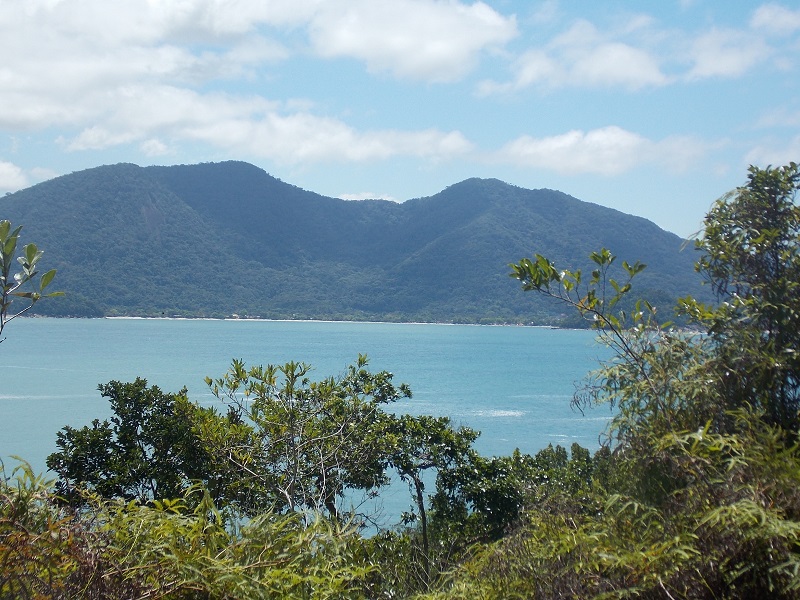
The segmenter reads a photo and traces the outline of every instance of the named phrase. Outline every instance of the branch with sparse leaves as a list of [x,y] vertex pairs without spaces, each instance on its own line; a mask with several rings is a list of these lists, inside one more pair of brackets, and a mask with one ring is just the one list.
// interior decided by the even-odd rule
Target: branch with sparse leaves
[[610,276],[609,272],[617,257],[604,248],[597,252],[592,252],[589,257],[596,265],[587,284],[581,270],[559,270],[547,257],[537,254],[533,260],[525,258],[518,263],[509,265],[512,269],[510,276],[520,281],[524,291],[536,291],[544,295],[558,300],[576,309],[583,318],[590,321],[592,328],[599,330],[607,343],[622,353],[625,357],[638,363],[642,360],[623,332],[629,328],[634,328],[640,331],[658,329],[669,324],[658,325],[655,319],[656,308],[645,300],[637,300],[631,314],[621,310],[616,315],[611,311],[631,291],[633,278],[645,269],[646,265],[637,261],[632,265],[623,260],[622,266],[626,275],[626,281],[620,282]]
[[[632,264],[622,261],[623,280],[612,278],[612,269],[617,257],[604,248],[588,256],[595,266],[587,278],[581,270],[559,270],[553,262],[538,254],[532,259],[524,259],[511,266],[510,276],[520,281],[524,291],[535,291],[572,307],[598,331],[601,341],[614,351],[615,358],[598,372],[599,384],[576,394],[574,402],[579,408],[587,404],[607,402],[613,404],[630,404],[632,421],[638,421],[642,412],[657,411],[669,425],[671,419],[669,390],[664,387],[664,379],[661,375],[665,358],[658,349],[670,347],[674,341],[667,330],[671,323],[659,323],[656,317],[656,307],[645,300],[637,300],[628,311],[619,308],[622,301],[627,299],[632,289],[632,280],[645,269],[646,265],[638,261]],[[645,388],[640,388],[638,400],[629,397],[630,381],[640,381]],[[625,422],[618,418],[613,425],[620,428],[616,435],[624,435]],[[642,398],[649,398],[649,402],[642,402]]]

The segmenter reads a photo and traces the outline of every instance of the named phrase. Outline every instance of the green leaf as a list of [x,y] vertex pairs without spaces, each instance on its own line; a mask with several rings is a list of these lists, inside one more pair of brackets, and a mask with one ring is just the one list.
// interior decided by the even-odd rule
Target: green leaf
[[4,257],[10,258],[13,254],[16,248],[17,238],[12,236],[5,241],[3,248],[3,253]]
[[33,265],[41,254],[38,251],[37,246],[33,243],[29,243],[23,247],[23,252],[26,260],[29,265]]
[[40,289],[43,290],[49,285],[55,276],[57,270],[53,269],[48,271],[42,275]]

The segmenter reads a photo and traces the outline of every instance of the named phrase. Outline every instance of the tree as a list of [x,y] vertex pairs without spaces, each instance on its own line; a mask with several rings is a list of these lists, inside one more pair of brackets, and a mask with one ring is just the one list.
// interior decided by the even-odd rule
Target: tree
[[[623,264],[628,279],[618,282],[608,275],[615,257],[605,250],[591,255],[598,267],[586,280],[580,272],[562,271],[542,256],[512,265],[512,276],[522,281],[523,289],[537,291],[571,305],[592,322],[617,355],[593,375],[585,392],[575,399],[579,404],[609,402],[618,409],[611,428],[612,451],[602,470],[614,469],[596,513],[530,514],[530,522],[496,548],[499,554],[483,557],[474,579],[536,598],[560,595],[664,598],[687,597],[798,597],[800,565],[800,460],[796,438],[798,427],[798,315],[800,311],[799,211],[793,200],[800,181],[795,163],[776,169],[751,167],[747,184],[717,202],[706,218],[705,231],[695,244],[702,254],[696,266],[710,284],[719,304],[709,306],[689,297],[679,301],[678,312],[688,316],[694,331],[659,323],[656,308],[641,300],[631,312],[613,310],[630,291],[638,266]],[[534,573],[548,573],[533,586],[525,581]]]
[[425,503],[425,473],[432,470],[437,472],[437,479],[443,472],[465,463],[473,452],[472,445],[479,435],[477,431],[464,427],[454,429],[448,417],[419,416],[404,415],[397,417],[388,418],[385,436],[392,441],[388,458],[389,463],[397,472],[402,480],[409,483],[416,508],[416,514],[406,514],[406,521],[410,522],[419,519],[422,542],[422,585],[427,587],[431,576],[430,557],[430,538],[428,530],[428,519]]
[[342,511],[342,504],[348,489],[371,494],[388,482],[387,471],[390,452],[389,440],[384,434],[386,416],[381,407],[399,399],[410,397],[411,393],[406,385],[394,386],[390,372],[371,373],[367,368],[368,359],[361,355],[340,378],[329,377],[315,383],[308,376],[311,366],[293,362],[278,366],[271,365],[246,368],[242,361],[234,360],[231,369],[223,377],[207,382],[215,396],[226,402],[236,421],[245,423],[253,428],[253,435],[247,444],[234,443],[223,435],[210,442],[209,452],[224,457],[239,470],[239,477],[247,481],[250,487],[258,489],[276,510],[322,512],[336,518]]
[[80,428],[65,427],[56,435],[58,451],[47,457],[47,467],[59,475],[57,486],[62,497],[80,502],[80,491],[87,489],[107,498],[135,499],[141,502],[178,497],[195,481],[206,481],[215,475],[208,470],[209,456],[195,430],[199,408],[188,400],[185,389],[176,394],[162,392],[157,386],[148,387],[145,379],[137,378],[132,384],[113,381],[99,387],[102,396],[108,398],[114,415],[110,421],[94,420],[91,425]]
[[457,530],[465,545],[499,540],[515,528],[525,512],[545,506],[555,495],[578,499],[592,489],[595,465],[588,450],[575,443],[571,447],[571,457],[563,447],[549,445],[533,456],[516,451],[510,456],[483,457],[474,452],[465,460],[451,468],[441,471],[437,483],[437,492],[432,501],[437,527],[447,523],[450,530]]
[[[18,272],[12,273],[20,233],[22,225],[13,229],[9,220],[0,220],[0,342],[3,342],[2,333],[6,323],[30,310],[36,302],[42,298],[63,295],[63,292],[52,292],[45,294],[44,290],[49,286],[56,274],[56,270],[50,270],[41,275],[37,283],[35,279],[38,274],[38,264],[43,254],[34,243],[29,243],[22,248],[22,253],[15,261],[21,266]],[[16,298],[29,300],[29,304],[20,310],[12,309],[12,304]]]
[[619,310],[618,306],[632,292],[632,281],[647,265],[622,262],[623,280],[610,276],[617,257],[604,248],[589,255],[596,267],[587,279],[580,270],[572,271],[557,268],[555,264],[541,255],[512,264],[510,275],[521,282],[524,291],[534,291],[569,305],[598,332],[598,339],[613,350],[612,358],[588,379],[587,385],[575,394],[574,403],[580,408],[597,404],[608,404],[617,411],[609,432],[611,439],[622,445],[629,445],[645,426],[663,433],[704,424],[708,417],[705,403],[698,403],[698,391],[695,378],[686,375],[704,360],[705,347],[702,340],[670,328],[671,323],[660,323],[657,318],[657,308],[645,300],[637,300],[630,311]]
[[717,306],[705,306],[691,299],[682,301],[682,309],[707,331],[715,343],[715,367],[727,408],[750,405],[762,410],[766,421],[792,431],[797,431],[800,405],[800,257],[800,208],[795,203],[795,195],[800,185],[800,174],[796,163],[781,167],[760,169],[750,166],[747,184],[718,200],[706,217],[704,233],[695,243],[702,253],[696,269],[703,274],[716,296]]

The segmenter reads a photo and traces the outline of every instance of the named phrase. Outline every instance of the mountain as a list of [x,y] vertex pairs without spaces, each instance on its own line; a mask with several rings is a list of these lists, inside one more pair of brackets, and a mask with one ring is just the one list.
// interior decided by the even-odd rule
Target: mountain
[[0,217],[23,225],[23,242],[34,241],[45,251],[44,266],[57,268],[56,287],[67,292],[67,297],[42,303],[40,313],[57,315],[230,316],[408,321],[560,323],[568,312],[559,304],[521,292],[518,282],[508,277],[508,264],[540,252],[567,268],[584,268],[590,252],[606,246],[622,260],[648,263],[635,288],[654,302],[672,304],[677,297],[699,291],[699,280],[693,269],[694,251],[682,250],[683,240],[648,221],[546,189],[526,190],[492,179],[468,179],[432,196],[399,203],[378,200],[348,201],[322,196],[283,182],[247,162],[226,162],[163,167],[120,164],[71,173],[0,198]]

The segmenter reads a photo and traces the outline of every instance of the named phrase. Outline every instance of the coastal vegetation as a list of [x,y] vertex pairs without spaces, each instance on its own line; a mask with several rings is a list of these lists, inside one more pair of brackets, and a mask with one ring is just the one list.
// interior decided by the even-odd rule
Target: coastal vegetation
[[[746,183],[714,204],[697,239],[697,273],[709,284],[709,301],[686,295],[676,302],[677,328],[653,300],[642,300],[634,288],[647,271],[644,262],[622,262],[606,247],[590,253],[587,269],[538,254],[510,265],[511,277],[526,291],[575,313],[614,351],[573,400],[580,410],[607,403],[616,409],[604,444],[594,455],[582,447],[548,447],[535,455],[483,456],[473,448],[478,432],[453,426],[447,419],[393,414],[391,404],[412,392],[386,372],[372,372],[362,356],[340,377],[312,381],[305,364],[250,366],[234,360],[228,372],[206,382],[219,403],[203,408],[181,392],[166,394],[143,379],[100,385],[114,416],[82,428],[63,428],[48,463],[56,478],[48,482],[22,464],[0,480],[0,597],[109,598],[412,598],[424,599],[521,598],[800,598],[800,348],[800,210],[795,202],[800,173],[795,163],[780,168],[750,169]],[[371,529],[371,516],[354,498],[379,495],[392,475],[407,481],[416,509],[390,530]]]

